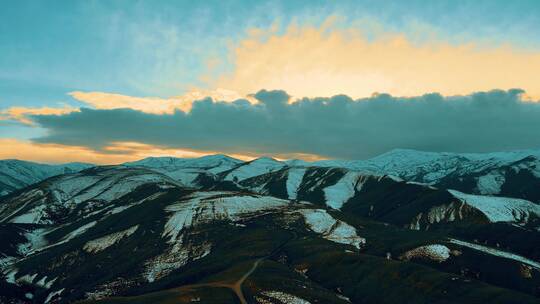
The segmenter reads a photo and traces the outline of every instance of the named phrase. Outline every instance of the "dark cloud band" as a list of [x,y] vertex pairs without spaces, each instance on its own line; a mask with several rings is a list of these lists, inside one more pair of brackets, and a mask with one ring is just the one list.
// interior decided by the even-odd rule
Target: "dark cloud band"
[[33,116],[34,121],[49,131],[48,135],[37,139],[38,142],[85,146],[100,149],[114,142],[138,142],[175,148],[218,151],[226,153],[256,153],[273,154],[306,153],[338,158],[365,158],[396,148],[408,148],[435,151],[482,152],[534,148],[540,147],[540,103],[524,102],[520,97],[523,91],[519,90],[481,92],[465,96],[444,97],[438,94],[429,94],[417,97],[401,98],[383,94],[364,99],[354,100],[344,95],[327,98],[308,98],[289,104],[287,92],[263,90],[254,95],[261,103],[253,105],[243,99],[231,103],[217,102],[207,99],[195,102],[190,113],[179,111],[169,115],[155,115],[128,109],[102,110],[87,109],[63,115],[45,115]]

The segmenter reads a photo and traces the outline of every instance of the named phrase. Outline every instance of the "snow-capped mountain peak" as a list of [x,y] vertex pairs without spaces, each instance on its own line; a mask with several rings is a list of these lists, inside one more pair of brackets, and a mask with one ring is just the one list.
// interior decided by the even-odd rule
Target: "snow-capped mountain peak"
[[261,157],[254,160],[241,164],[235,168],[229,171],[225,172],[225,180],[230,181],[240,181],[256,176],[275,171],[279,170],[287,166],[285,163],[279,161],[269,157]]

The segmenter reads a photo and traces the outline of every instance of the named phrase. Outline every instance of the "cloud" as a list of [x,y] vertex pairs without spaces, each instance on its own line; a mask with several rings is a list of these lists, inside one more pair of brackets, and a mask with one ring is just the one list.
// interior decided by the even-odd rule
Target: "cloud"
[[416,97],[395,97],[385,94],[355,100],[343,94],[330,97],[304,98],[291,103],[289,94],[283,91],[261,91],[252,96],[260,102],[253,103],[240,99],[233,102],[218,102],[207,99],[194,102],[190,112],[175,111],[170,114],[147,113],[131,109],[85,109],[63,115],[36,115],[31,118],[47,131],[47,135],[36,139],[37,142],[88,147],[100,151],[116,142],[136,142],[154,146],[195,151],[216,151],[249,155],[297,155],[305,154],[321,157],[356,159],[370,157],[395,148],[408,148],[435,151],[480,152],[534,148],[540,147],[540,103],[523,101],[524,91],[515,89],[506,91],[500,90],[474,93],[470,95],[445,97],[439,94],[428,94]]
[[[194,151],[154,146],[132,142],[118,142],[112,143],[99,151],[83,146],[66,145],[56,144],[41,144],[22,140],[7,138],[0,138],[0,159],[9,159],[14,158],[46,163],[87,162],[97,164],[117,164],[125,162],[138,160],[150,156],[197,157],[217,153],[212,151]],[[254,157],[235,153],[234,157],[247,160]]]
[[49,107],[39,107],[35,108],[29,107],[12,107],[4,110],[0,110],[0,121],[5,120],[18,121],[24,124],[28,125],[32,125],[33,123],[29,116],[34,115],[60,115],[72,112],[78,110],[78,108],[67,106],[59,108]]
[[73,98],[95,109],[132,109],[146,113],[157,114],[171,114],[178,110],[185,112],[189,112],[194,101],[209,98],[216,100],[224,101],[228,102],[243,98],[251,102],[257,102],[253,97],[241,95],[235,91],[218,88],[213,90],[192,90],[182,95],[168,98],[150,97],[135,97],[126,95],[101,92],[83,92],[77,91],[69,93]]
[[[151,97],[137,97],[119,94],[102,92],[84,92],[78,91],[70,92],[69,95],[88,106],[95,109],[132,109],[146,113],[157,114],[171,114],[178,110],[185,112],[189,112],[194,101],[207,98],[228,102],[243,98],[252,103],[257,102],[255,98],[241,95],[235,91],[218,88],[214,90],[194,90],[180,96],[167,98]],[[59,115],[79,111],[79,107],[67,106],[61,107],[11,107],[0,111],[0,120],[7,120],[16,121],[28,125],[33,125],[31,118],[32,115]]]
[[154,97],[135,97],[118,94],[99,92],[84,92],[77,91],[69,93],[73,98],[97,109],[110,109],[127,108],[144,112],[156,114],[172,113],[177,109],[184,111],[188,111],[191,106],[190,102],[175,98],[171,98],[167,99]]
[[435,36],[424,42],[413,41],[410,37],[381,30],[370,36],[368,32],[356,28],[339,26],[330,18],[321,27],[290,25],[284,32],[274,29],[252,29],[247,37],[231,47],[230,59],[232,67],[230,72],[216,75],[211,69],[209,75],[203,76],[209,87],[233,88],[243,94],[256,91],[261,88],[286,90],[291,95],[297,97],[332,96],[338,94],[346,94],[355,98],[368,97],[375,92],[391,94],[395,96],[416,96],[431,92],[438,92],[444,95],[460,95],[497,88],[503,89],[522,88],[535,98],[540,99],[540,84],[537,80],[537,72],[540,68],[540,53],[536,50],[526,50],[504,45],[465,43],[447,43]]

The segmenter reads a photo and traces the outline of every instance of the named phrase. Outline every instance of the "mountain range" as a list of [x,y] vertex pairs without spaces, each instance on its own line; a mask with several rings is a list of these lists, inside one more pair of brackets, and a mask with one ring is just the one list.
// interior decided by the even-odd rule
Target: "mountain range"
[[215,155],[192,159],[154,157],[114,166],[95,166],[88,164],[45,165],[13,160],[0,161],[0,302],[5,303],[393,303],[540,303],[540,151],[523,151],[480,154],[437,153],[400,149],[368,160],[354,161],[327,160],[314,162],[295,160],[281,161],[265,157],[246,162],[223,155]]

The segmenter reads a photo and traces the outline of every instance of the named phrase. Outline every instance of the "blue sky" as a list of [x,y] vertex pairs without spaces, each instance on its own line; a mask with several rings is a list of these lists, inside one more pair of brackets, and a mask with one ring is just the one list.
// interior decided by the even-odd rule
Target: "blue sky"
[[165,96],[177,94],[190,85],[200,85],[196,77],[204,71],[204,61],[210,56],[226,56],[227,44],[237,41],[246,35],[247,29],[255,27],[268,28],[276,20],[284,27],[294,20],[300,23],[321,23],[328,15],[335,14],[344,17],[343,27],[362,19],[369,19],[385,30],[405,32],[411,37],[425,39],[423,29],[436,31],[440,38],[450,42],[477,41],[515,45],[536,50],[540,45],[540,3],[536,1],[272,1],[158,1],[92,1],[12,1],[0,11],[1,24],[0,49],[0,95],[2,106],[29,105],[69,101],[65,93],[74,90],[108,91],[134,95],[152,95]]
[[[445,44],[459,46],[472,44],[476,47],[490,49],[511,48],[513,53],[520,52],[536,54],[540,51],[540,1],[493,1],[12,1],[3,3],[0,13],[0,111],[16,107],[95,107],[95,105],[68,95],[72,91],[113,93],[136,97],[152,97],[168,98],[181,95],[194,90],[214,90],[218,85],[239,83],[232,81],[208,81],[208,77],[218,78],[222,75],[234,74],[241,62],[235,59],[236,49],[257,29],[267,32],[262,40],[289,35],[290,26],[320,28],[333,17],[330,29],[334,31],[354,30],[361,32],[368,41],[376,40],[388,33],[405,37],[413,45]],[[16,119],[11,118],[12,122],[0,124],[0,138],[28,139],[39,137],[46,131],[40,125],[31,126],[18,124]],[[267,88],[262,83],[256,88],[243,89],[226,86],[227,90],[239,91],[243,95]],[[493,87],[488,89],[507,89],[520,86],[519,80],[510,82],[507,87]],[[475,90],[468,89],[458,94],[470,94]],[[487,90],[487,86],[478,86],[478,92]],[[343,94],[356,94],[345,90]],[[429,86],[424,93],[431,93]]]

